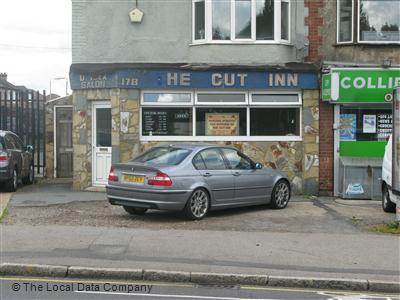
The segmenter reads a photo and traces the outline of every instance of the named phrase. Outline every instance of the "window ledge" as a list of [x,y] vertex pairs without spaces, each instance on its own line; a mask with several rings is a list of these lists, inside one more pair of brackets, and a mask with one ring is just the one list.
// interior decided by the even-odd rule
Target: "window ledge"
[[396,46],[400,46],[400,42],[356,42],[358,43],[350,42],[344,42],[342,43],[336,43],[332,45],[335,47],[358,47],[363,47],[367,46],[374,47],[379,47]]
[[298,142],[302,142],[303,140],[301,136],[194,136],[196,137],[190,136],[141,136],[139,140],[143,142],[154,141],[164,141],[173,142],[177,141],[194,142],[208,142],[227,141],[242,142],[263,141],[280,142],[293,141]]
[[259,41],[255,42],[251,41],[231,41],[227,42],[193,42],[189,44],[190,47],[194,46],[211,45],[281,45],[285,46],[294,47],[293,43],[288,42],[284,42],[266,41]]

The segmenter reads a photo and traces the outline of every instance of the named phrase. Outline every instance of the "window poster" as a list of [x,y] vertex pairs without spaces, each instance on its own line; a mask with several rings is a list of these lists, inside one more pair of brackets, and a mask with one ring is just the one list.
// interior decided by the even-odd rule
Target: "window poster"
[[356,139],[356,114],[341,114],[340,117],[340,140],[343,141],[355,141]]
[[376,133],[376,115],[363,115],[363,133]]
[[382,113],[377,115],[377,129],[378,139],[381,140],[385,140],[389,137],[392,132],[392,114],[388,113]]
[[207,136],[235,136],[239,135],[239,113],[206,113],[205,117],[206,133]]

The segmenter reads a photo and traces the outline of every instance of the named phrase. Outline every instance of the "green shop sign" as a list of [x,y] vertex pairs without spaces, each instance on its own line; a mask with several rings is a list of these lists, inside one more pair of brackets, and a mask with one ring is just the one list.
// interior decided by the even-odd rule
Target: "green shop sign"
[[360,69],[348,68],[336,69],[331,69],[331,73],[322,75],[322,100],[343,103],[374,103],[391,102],[393,88],[400,85],[400,69]]

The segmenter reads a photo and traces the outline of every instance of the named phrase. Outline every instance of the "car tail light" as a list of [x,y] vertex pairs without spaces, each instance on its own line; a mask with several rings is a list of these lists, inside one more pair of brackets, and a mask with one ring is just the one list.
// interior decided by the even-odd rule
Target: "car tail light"
[[0,153],[0,161],[8,161],[9,159],[9,157],[7,153]]
[[152,178],[149,179],[148,182],[149,185],[158,186],[170,186],[172,185],[172,181],[170,177],[166,174],[162,172],[158,171],[157,171],[156,175]]
[[115,182],[119,181],[118,180],[118,177],[114,171],[114,168],[112,167],[111,166],[108,178],[108,181]]

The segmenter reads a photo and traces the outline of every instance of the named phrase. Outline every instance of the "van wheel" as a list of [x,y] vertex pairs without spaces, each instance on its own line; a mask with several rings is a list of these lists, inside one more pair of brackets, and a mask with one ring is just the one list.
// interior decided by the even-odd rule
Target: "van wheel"
[[146,213],[147,209],[145,208],[138,208],[127,206],[123,206],[124,210],[131,215],[142,215]]
[[15,192],[17,188],[18,182],[17,170],[14,168],[12,172],[12,178],[11,178],[6,182],[5,186],[5,190],[8,192]]
[[385,212],[391,213],[395,212],[396,207],[395,203],[394,203],[390,200],[390,196],[389,191],[387,185],[384,185],[383,189],[382,190],[382,207]]

